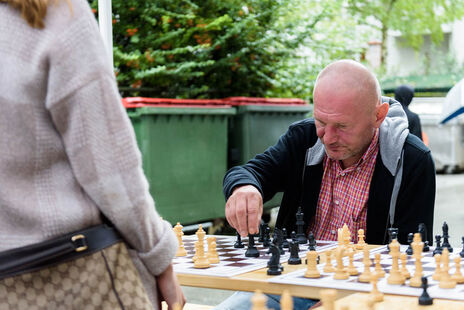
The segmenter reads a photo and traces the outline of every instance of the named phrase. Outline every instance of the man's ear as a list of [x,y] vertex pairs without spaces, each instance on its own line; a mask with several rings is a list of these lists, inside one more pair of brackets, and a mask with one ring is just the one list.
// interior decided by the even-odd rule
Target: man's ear
[[388,113],[389,108],[389,104],[386,102],[381,102],[376,108],[376,112],[375,127],[378,128],[379,128],[381,124],[386,117]]

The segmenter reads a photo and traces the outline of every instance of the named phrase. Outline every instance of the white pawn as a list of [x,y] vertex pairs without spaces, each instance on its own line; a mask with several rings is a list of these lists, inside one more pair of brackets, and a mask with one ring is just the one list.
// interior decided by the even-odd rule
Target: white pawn
[[251,299],[252,305],[252,310],[268,310],[267,306],[266,308],[266,303],[267,299],[265,295],[259,290],[256,290],[254,295],[253,295]]
[[280,304],[281,310],[293,310],[293,301],[291,296],[288,290],[286,289],[285,289],[282,294]]

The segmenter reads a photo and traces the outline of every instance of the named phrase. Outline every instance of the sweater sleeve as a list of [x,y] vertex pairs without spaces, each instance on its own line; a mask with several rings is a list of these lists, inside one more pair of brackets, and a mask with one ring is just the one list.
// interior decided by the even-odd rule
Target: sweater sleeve
[[161,219],[155,209],[154,202],[148,191],[148,184],[142,169],[140,152],[137,146],[134,132],[129,119],[123,108],[112,70],[107,59],[94,17],[87,5],[82,8],[75,5],[73,19],[67,24],[63,24],[61,33],[51,45],[48,61],[48,78],[47,95],[45,104],[50,114],[51,119],[62,139],[67,156],[75,176],[82,189],[123,235],[128,245],[134,249],[151,274],[158,275],[170,264],[177,248],[177,241],[169,223]]

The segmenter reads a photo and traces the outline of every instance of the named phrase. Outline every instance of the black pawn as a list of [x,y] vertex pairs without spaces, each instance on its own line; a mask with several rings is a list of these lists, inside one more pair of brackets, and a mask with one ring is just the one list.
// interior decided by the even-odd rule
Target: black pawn
[[430,250],[429,246],[429,242],[427,239],[427,229],[424,223],[420,223],[418,227],[418,231],[421,235],[421,238],[424,243],[423,252],[427,252]]
[[271,243],[270,236],[270,227],[266,226],[264,236],[263,247],[267,248],[268,247],[269,247]]
[[433,304],[433,300],[429,295],[427,291],[428,286],[428,282],[427,277],[422,277],[422,284],[421,286],[423,289],[422,295],[420,296],[418,301],[419,305],[431,305]]
[[305,224],[303,218],[304,217],[304,213],[302,211],[300,206],[296,214],[296,222],[297,232],[296,236],[299,244],[305,244],[307,243],[307,239],[305,234],[304,232],[304,228]]
[[413,242],[414,234],[409,232],[407,241],[409,245],[406,251],[407,256],[408,255],[412,255],[413,254],[413,250],[411,244]]
[[245,254],[246,257],[254,257],[256,258],[260,256],[260,254],[256,247],[255,248],[254,239],[255,235],[248,234],[248,247]]
[[308,246],[308,250],[311,251],[316,251],[316,246],[317,244],[313,233],[311,232],[310,231],[308,238],[308,242],[309,242]]
[[461,252],[458,254],[462,257],[464,257],[464,237],[462,237],[462,240],[463,248]]
[[389,228],[387,229],[388,235],[388,239],[387,248],[389,252],[390,250],[389,245],[392,241],[393,240],[397,238],[398,232],[398,228]]
[[282,244],[283,248],[289,248],[289,244],[287,239],[288,237],[287,231],[286,228],[282,228],[283,242]]
[[435,238],[435,244],[436,242],[435,248],[433,252],[434,257],[437,254],[442,254],[441,240],[441,236],[440,235],[436,235]]
[[263,223],[261,223],[259,229],[259,233],[258,242],[264,242],[264,237],[267,224]]
[[448,229],[448,225],[445,221],[442,227],[443,235],[443,241],[442,248],[444,249],[445,247],[448,248],[449,252],[452,253],[453,251],[453,249],[449,243],[449,236]]
[[270,247],[270,252],[272,255],[269,261],[268,262],[268,267],[267,274],[270,275],[279,275],[282,273],[282,269],[283,269],[280,263],[280,252],[278,248],[273,244],[271,244]]
[[240,234],[237,232],[236,234],[237,238],[235,244],[234,243],[234,248],[244,248],[244,244],[242,243]]
[[293,231],[291,233],[291,238],[293,242],[297,242],[296,233],[297,232]]
[[288,264],[294,265],[301,264],[301,260],[299,256],[299,243],[295,242],[289,242],[290,253],[290,257],[288,261]]

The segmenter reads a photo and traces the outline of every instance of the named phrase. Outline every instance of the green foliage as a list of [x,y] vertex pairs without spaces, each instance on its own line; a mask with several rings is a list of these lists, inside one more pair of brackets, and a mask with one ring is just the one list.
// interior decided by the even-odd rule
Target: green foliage
[[443,39],[442,25],[450,23],[464,16],[464,0],[423,0],[419,1],[415,0],[347,0],[349,11],[358,18],[358,22],[379,30],[382,34],[383,52],[383,58],[386,59],[386,54],[385,43],[386,35],[389,30],[395,30],[400,31],[407,44],[417,50],[423,45],[423,34],[429,34],[434,43],[440,43]]
[[[356,44],[346,43],[354,37],[354,31],[345,31],[350,27],[355,27],[350,20],[339,20],[342,0],[321,1],[287,0],[151,0],[144,1],[127,0],[112,0],[113,17],[114,64],[120,89],[131,89],[130,95],[143,94],[159,97],[186,98],[220,98],[230,96],[270,96],[309,97],[311,90],[311,82],[319,70],[334,58],[350,57],[359,52]],[[97,0],[92,0],[90,5],[97,10]],[[331,22],[341,23],[336,28]]]

